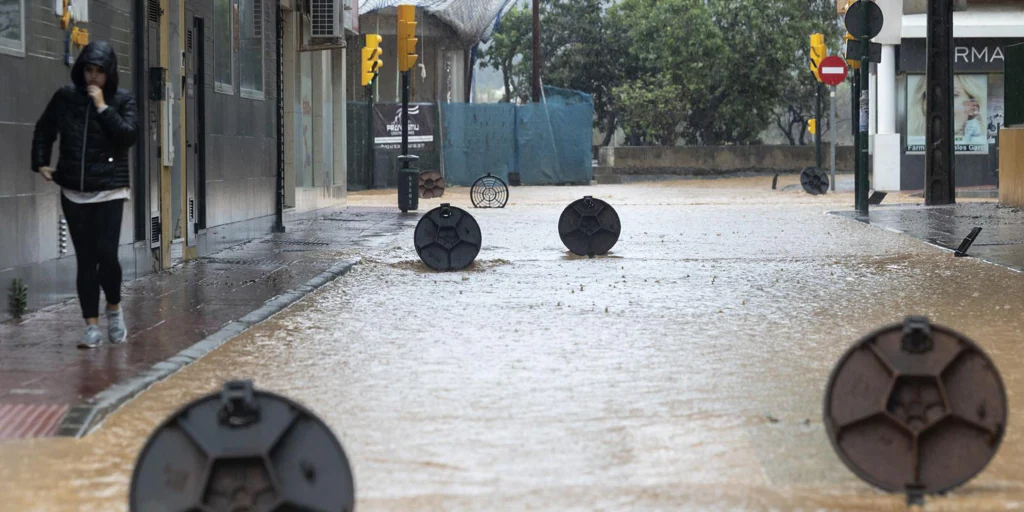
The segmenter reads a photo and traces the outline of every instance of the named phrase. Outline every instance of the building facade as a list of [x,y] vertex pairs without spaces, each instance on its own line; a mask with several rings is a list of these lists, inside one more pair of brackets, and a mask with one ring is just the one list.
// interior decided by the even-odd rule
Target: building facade
[[[998,185],[998,132],[1003,123],[1004,86],[1003,73],[1006,46],[1024,42],[1024,3],[1010,1],[981,0],[956,4],[954,15],[954,156],[955,184],[959,187]],[[922,2],[914,0],[877,0],[885,15],[885,29],[875,41],[882,44],[881,63],[871,64],[869,132],[871,136],[872,187],[878,191],[923,190],[925,167],[925,91],[927,15]]]
[[[297,29],[301,15],[288,0],[69,0],[67,27],[62,24],[65,7],[54,0],[0,0],[0,124],[0,153],[10,156],[0,161],[0,281],[0,321],[10,316],[7,290],[16,278],[28,285],[30,310],[75,297],[75,252],[62,223],[59,189],[30,170],[30,148],[34,125],[54,90],[70,81],[70,66],[85,42],[79,34],[87,30],[89,40],[108,40],[118,53],[120,86],[133,92],[139,108],[139,137],[131,155],[132,197],[126,205],[121,236],[120,256],[126,280],[166,269],[185,260],[201,257],[271,232],[278,221],[305,216],[343,204],[346,177],[344,108],[330,109],[332,102],[345,103],[344,28],[332,40],[341,42],[310,49],[312,39]],[[354,30],[354,18],[344,24]]]

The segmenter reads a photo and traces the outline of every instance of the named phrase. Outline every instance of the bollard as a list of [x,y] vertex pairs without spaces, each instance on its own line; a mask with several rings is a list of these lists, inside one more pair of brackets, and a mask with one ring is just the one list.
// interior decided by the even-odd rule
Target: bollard
[[993,362],[973,341],[950,329],[929,323],[927,318],[910,316],[903,323],[887,326],[859,340],[838,361],[829,379],[824,400],[824,424],[834,450],[847,467],[860,478],[884,491],[906,493],[909,503],[921,504],[925,494],[945,492],[963,484],[981,472],[995,454],[1002,440],[1007,420],[1007,400],[1003,383]]
[[806,192],[812,195],[818,195],[825,194],[829,188],[829,176],[824,170],[814,167],[808,167],[803,169],[800,175],[801,185]]
[[398,200],[399,208],[403,213],[418,210],[419,174],[417,166],[418,156],[414,155],[399,155],[398,159],[401,165],[398,171]]
[[353,478],[348,460],[341,445],[325,424],[306,408],[282,396],[254,389],[251,381],[231,381],[224,384],[222,391],[197,399],[177,411],[155,430],[140,453],[133,472],[129,493],[130,512],[210,511],[215,512],[294,510],[354,510],[355,499]]
[[414,232],[414,245],[421,260],[432,269],[443,271],[460,270],[471,265],[480,251],[482,236],[480,227],[472,216],[464,210],[443,202],[439,207],[429,211],[419,221]]
[[471,187],[471,200],[474,207],[479,208],[504,208],[507,204],[509,193],[508,187],[502,179],[489,173],[479,178],[475,181]]
[[596,255],[605,254],[616,244],[620,234],[621,226],[617,213],[609,204],[599,199],[595,199],[590,195],[575,201],[566,207],[560,217],[558,227],[560,237],[564,245],[573,253],[580,256],[588,256],[592,258]]

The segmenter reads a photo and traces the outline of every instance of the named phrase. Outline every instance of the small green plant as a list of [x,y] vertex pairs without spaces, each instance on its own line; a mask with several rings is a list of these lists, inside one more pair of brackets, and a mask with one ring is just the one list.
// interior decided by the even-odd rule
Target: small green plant
[[21,278],[14,278],[10,291],[9,304],[11,313],[14,318],[19,319],[27,312],[28,304],[28,289]]

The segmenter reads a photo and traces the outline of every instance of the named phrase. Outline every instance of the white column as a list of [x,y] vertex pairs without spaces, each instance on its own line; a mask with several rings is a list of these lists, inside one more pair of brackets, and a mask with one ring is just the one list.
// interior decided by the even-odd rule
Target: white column
[[882,191],[900,191],[901,135],[896,133],[896,78],[895,45],[882,45],[881,61],[877,66],[877,72],[872,90],[874,98],[873,104],[877,103],[871,124],[878,127],[874,140],[872,189]]
[[[875,134],[877,133],[876,126],[878,108],[877,99],[877,91],[878,87],[877,80],[877,65],[873,63],[868,66],[869,72],[869,122],[868,126],[869,154],[873,156],[875,152]],[[875,164],[872,160],[872,166]]]
[[882,45],[882,63],[877,67],[878,101],[879,106],[878,115],[877,134],[896,134],[896,113],[897,109],[896,88],[895,45]]

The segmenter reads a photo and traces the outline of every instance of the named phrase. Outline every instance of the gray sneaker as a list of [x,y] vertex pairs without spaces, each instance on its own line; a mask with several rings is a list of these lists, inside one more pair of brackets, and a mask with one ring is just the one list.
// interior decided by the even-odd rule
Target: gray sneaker
[[109,339],[111,343],[116,344],[126,343],[127,337],[127,331],[124,319],[123,310],[119,310],[115,311],[106,310],[106,312],[109,326],[108,327]]
[[102,336],[101,331],[98,325],[88,325],[78,344],[78,348],[89,349],[97,347],[98,345],[102,343]]

